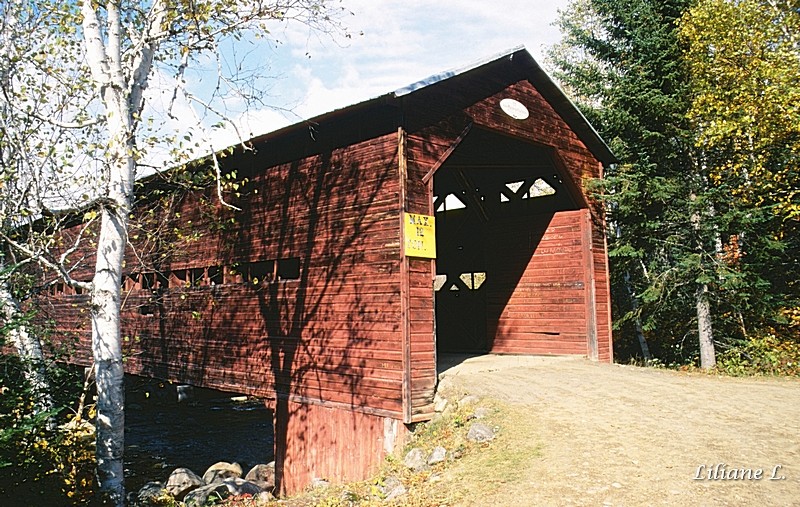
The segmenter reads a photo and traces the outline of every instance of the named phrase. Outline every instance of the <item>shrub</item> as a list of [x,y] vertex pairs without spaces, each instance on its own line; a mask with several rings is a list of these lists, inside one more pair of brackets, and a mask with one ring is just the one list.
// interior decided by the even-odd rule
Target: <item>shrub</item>
[[40,411],[37,407],[37,393],[32,390],[25,375],[27,365],[16,355],[0,354],[0,472],[0,497],[13,500],[17,505],[84,505],[91,496],[94,464],[94,436],[92,426],[77,421],[65,424],[71,414],[64,400],[77,400],[80,383],[76,381],[79,375],[65,367],[52,365],[49,369],[54,405],[50,410]]
[[739,376],[748,375],[769,375],[800,376],[800,343],[791,339],[781,338],[770,332],[759,337],[750,339],[720,354],[718,361],[718,369],[726,374]]

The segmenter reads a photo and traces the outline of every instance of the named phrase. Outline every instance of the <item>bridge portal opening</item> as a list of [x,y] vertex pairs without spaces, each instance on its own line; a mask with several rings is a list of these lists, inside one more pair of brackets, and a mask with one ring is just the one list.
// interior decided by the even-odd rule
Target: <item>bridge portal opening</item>
[[[552,148],[544,147],[481,129],[473,129],[434,176],[434,208],[436,215],[436,241],[437,245],[436,276],[434,280],[437,353],[483,353],[493,351],[498,334],[516,335],[518,340],[537,339],[536,333],[547,331],[533,329],[527,323],[531,313],[541,311],[543,302],[536,290],[549,274],[529,269],[533,257],[541,247],[541,240],[559,212],[579,209],[566,180],[557,165]],[[509,302],[515,294],[515,304],[510,307]]]

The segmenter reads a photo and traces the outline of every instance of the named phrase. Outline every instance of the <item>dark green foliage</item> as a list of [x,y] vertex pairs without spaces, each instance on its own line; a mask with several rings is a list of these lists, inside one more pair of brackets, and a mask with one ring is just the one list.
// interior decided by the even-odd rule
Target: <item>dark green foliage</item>
[[616,356],[623,361],[640,354],[633,323],[640,321],[654,356],[669,364],[695,363],[697,355],[696,287],[705,284],[710,292],[716,345],[723,350],[744,345],[753,330],[778,325],[779,309],[789,307],[797,289],[797,235],[775,234],[774,214],[733,197],[742,182],[711,177],[710,168],[725,161],[714,160],[696,147],[696,135],[686,113],[692,105],[689,70],[678,34],[678,21],[693,2],[685,0],[575,0],[561,18],[564,41],[550,53],[559,80],[608,142],[621,162],[607,171],[606,178],[596,186],[599,196],[606,201],[610,227],[609,238]]
[[[561,21],[566,39],[553,54],[561,83],[582,101],[582,106],[621,162],[609,170],[597,189],[606,201],[610,224],[609,241],[617,341],[629,346],[618,347],[617,352],[633,353],[639,342],[629,336],[620,340],[621,331],[632,331],[632,320],[639,319],[656,355],[668,361],[689,359],[694,351],[683,337],[691,334],[694,282],[703,272],[704,260],[699,244],[701,237],[691,221],[692,214],[703,213],[702,205],[692,198],[700,193],[703,178],[696,172],[692,149],[692,138],[685,115],[690,103],[675,23],[689,2],[634,0],[626,1],[580,0],[572,4],[573,16],[568,11]],[[638,299],[638,310],[634,312],[628,292]],[[683,318],[676,320],[671,317],[677,314]]]
[[[72,505],[82,497],[75,488],[88,484],[85,477],[91,477],[92,465],[85,460],[85,453],[77,450],[88,445],[85,440],[77,441],[71,433],[58,428],[73,413],[70,409],[78,398],[82,387],[81,374],[75,369],[49,361],[45,369],[50,386],[49,395],[54,407],[46,411],[38,411],[37,402],[43,394],[33,389],[27,379],[26,372],[37,366],[28,364],[15,354],[7,353],[8,349],[4,348],[0,356],[0,466],[0,498],[4,498],[4,505]],[[5,347],[8,331],[22,322],[5,322],[0,329],[0,347]],[[50,349],[47,356],[56,360],[59,356],[59,351]],[[23,321],[30,326],[30,318]]]

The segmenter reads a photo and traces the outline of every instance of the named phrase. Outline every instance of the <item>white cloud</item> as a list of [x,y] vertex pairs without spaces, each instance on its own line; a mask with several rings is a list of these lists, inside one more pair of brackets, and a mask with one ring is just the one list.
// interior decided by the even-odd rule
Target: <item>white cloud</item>
[[[354,35],[352,39],[335,39],[309,31],[307,27],[289,24],[272,27],[272,33],[279,44],[251,41],[237,50],[239,56],[247,55],[247,61],[264,67],[273,79],[259,81],[257,86],[269,86],[268,107],[247,110],[242,101],[229,97],[220,107],[238,126],[243,137],[260,135],[304,119],[360,102],[392,91],[443,71],[461,67],[522,44],[541,62],[544,55],[543,46],[556,43],[560,34],[552,24],[556,19],[558,9],[566,7],[569,0],[494,0],[490,2],[463,0],[386,0],[344,0],[343,5],[355,14],[341,20]],[[177,120],[161,116],[166,128],[184,128],[192,117],[187,104],[175,104]],[[148,99],[155,109],[165,107],[164,93],[157,88],[167,86],[169,76],[158,76],[160,84],[152,88]],[[219,148],[239,142],[232,128],[214,131],[214,147]],[[213,80],[213,69],[205,73],[199,71],[189,75],[193,89],[201,90]]]
[[394,1],[350,0],[344,4],[356,14],[346,20],[351,32],[364,31],[364,36],[356,36],[343,48],[322,37],[317,41],[295,31],[284,49],[297,61],[302,61],[302,73],[296,66],[291,77],[301,79],[307,93],[299,110],[316,114],[327,111],[325,103],[340,107],[383,94],[446,70],[463,66],[523,44],[539,60],[543,60],[545,46],[558,41],[558,29],[553,26],[558,10],[567,4],[567,0],[497,0],[490,2],[455,0],[441,0],[434,2],[419,0]]

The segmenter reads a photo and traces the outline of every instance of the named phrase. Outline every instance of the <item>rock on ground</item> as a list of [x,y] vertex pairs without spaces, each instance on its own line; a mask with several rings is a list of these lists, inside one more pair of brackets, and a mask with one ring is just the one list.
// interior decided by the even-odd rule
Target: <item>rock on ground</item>
[[221,461],[210,466],[203,475],[202,479],[207,484],[223,481],[223,480],[233,478],[241,478],[242,474],[242,467],[237,463],[230,463]]
[[205,505],[212,498],[219,500],[224,499],[231,495],[230,491],[226,484],[220,482],[200,487],[188,493],[184,499],[184,502],[187,507],[200,507]]
[[259,464],[254,466],[245,476],[245,480],[253,482],[259,485],[262,490],[269,491],[274,490],[275,480],[275,466],[274,461],[268,464]]
[[406,455],[403,462],[406,467],[415,471],[421,471],[427,467],[427,457],[422,449],[416,448],[412,448]]
[[165,487],[168,493],[180,501],[191,491],[205,485],[205,481],[191,470],[187,468],[177,468],[170,474]]
[[148,482],[136,493],[132,494],[133,498],[129,498],[129,503],[136,507],[153,507],[158,505],[157,500],[160,497],[165,494],[165,490],[164,485],[160,482]]
[[441,446],[436,446],[433,450],[428,458],[427,463],[429,465],[433,465],[440,462],[444,461],[446,458],[447,452],[445,448]]
[[485,442],[493,440],[495,436],[494,432],[491,428],[484,424],[480,423],[473,423],[470,428],[467,435],[467,439],[471,441],[480,443]]
[[255,495],[263,491],[256,483],[255,483],[239,478],[231,478],[223,480],[222,482],[228,489],[231,494],[235,496],[242,495]]
[[407,490],[401,481],[395,477],[388,477],[379,488],[384,500],[391,500],[405,494]]

